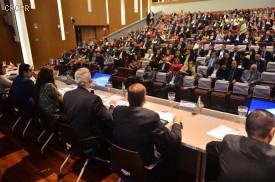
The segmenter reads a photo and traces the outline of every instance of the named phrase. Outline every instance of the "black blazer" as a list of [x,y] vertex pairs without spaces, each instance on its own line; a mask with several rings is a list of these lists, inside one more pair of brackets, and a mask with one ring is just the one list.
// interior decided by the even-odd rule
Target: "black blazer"
[[275,177],[274,173],[275,169],[275,147],[269,144],[252,139],[243,136],[233,135],[226,135],[222,142],[214,141],[207,144],[206,149],[207,154],[212,156],[219,157],[220,169],[220,173],[219,177],[217,181],[229,182],[236,181],[243,181],[256,182],[263,181],[270,182],[275,181]]
[[[224,77],[224,71],[221,67],[217,70],[216,75],[216,79],[222,80]],[[214,70],[214,66],[210,67],[207,71],[207,75],[208,77],[211,76]]]
[[156,69],[160,72],[168,72],[170,67],[170,64],[168,63],[165,64],[164,69],[165,70],[162,70],[163,64],[164,63],[162,63],[158,65],[158,69]]
[[252,64],[256,64],[257,66],[257,71],[261,72],[261,73],[266,70],[266,65],[263,60],[259,60],[258,62],[255,60],[251,60],[250,63],[250,67]]
[[[234,73],[233,78],[231,81],[235,79],[237,81],[239,81],[242,74],[242,70],[238,68],[237,67]],[[230,68],[231,69],[227,69],[225,75],[225,79],[228,80],[232,69]]]
[[117,106],[113,112],[114,123],[113,136],[113,142],[117,145],[121,147],[129,150],[136,151],[141,154],[143,158],[146,166],[155,160],[154,151],[154,144],[157,150],[163,155],[161,156],[167,157],[171,152],[175,151],[180,146],[181,140],[181,126],[178,124],[173,124],[171,132],[168,128],[167,129],[164,125],[160,120],[159,115],[155,112],[148,109],[142,107],[124,106]]
[[[264,54],[266,62],[268,62],[272,60],[272,57],[271,52],[267,51],[265,51],[265,54]],[[258,54],[260,54],[262,58],[262,52],[263,51],[258,51]]]
[[[182,76],[179,74],[177,74],[174,80],[174,84],[176,88],[177,87],[178,88],[181,84],[182,80]],[[172,79],[173,78],[173,74],[172,73],[168,75],[166,79],[166,83],[170,83],[170,82]]]
[[68,117],[68,124],[72,126],[76,132],[79,138],[84,138],[92,136],[97,136],[102,134],[104,129],[108,126],[112,125],[111,120],[112,122],[112,108],[109,110],[104,106],[100,97],[90,92],[87,89],[80,87],[76,89],[65,93],[63,102],[64,110]]

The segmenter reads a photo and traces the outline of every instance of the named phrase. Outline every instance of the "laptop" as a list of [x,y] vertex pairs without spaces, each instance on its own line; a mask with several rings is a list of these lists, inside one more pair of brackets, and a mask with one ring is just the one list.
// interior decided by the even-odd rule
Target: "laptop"
[[93,73],[92,79],[94,84],[98,85],[96,86],[100,86],[104,87],[108,84],[110,80],[112,75],[108,74],[99,73],[95,73],[94,75]]
[[275,116],[275,102],[271,102],[262,100],[255,99],[251,99],[251,101],[249,107],[248,114],[254,110],[257,109],[262,109],[266,110],[270,112]]

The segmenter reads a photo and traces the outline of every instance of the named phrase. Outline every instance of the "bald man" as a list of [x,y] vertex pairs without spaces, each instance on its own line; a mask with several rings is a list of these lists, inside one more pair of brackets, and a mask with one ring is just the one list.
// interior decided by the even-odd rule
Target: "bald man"
[[251,112],[246,119],[246,125],[245,127],[248,137],[236,135],[226,135],[222,141],[214,141],[207,144],[206,149],[207,154],[213,156],[219,157],[220,169],[220,173],[219,177],[217,181],[230,182],[242,182],[246,181],[253,182],[271,182],[275,181],[275,146],[271,145],[270,144],[274,136],[275,130],[275,119],[273,114],[265,110],[258,109]]

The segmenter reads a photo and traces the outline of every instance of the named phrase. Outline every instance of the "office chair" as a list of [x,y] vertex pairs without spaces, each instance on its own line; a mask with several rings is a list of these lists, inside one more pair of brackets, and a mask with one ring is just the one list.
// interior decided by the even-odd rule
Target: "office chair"
[[38,140],[39,144],[41,141],[41,137],[46,133],[44,132],[49,132],[50,134],[50,135],[42,147],[41,150],[42,157],[44,157],[45,156],[44,151],[44,149],[54,135],[56,131],[56,125],[53,123],[55,123],[57,119],[53,118],[52,116],[48,115],[42,111],[34,99],[31,97],[29,100],[29,101],[35,110],[38,116],[41,129],[43,130],[41,134],[39,135]]
[[12,133],[14,133],[14,130],[16,126],[22,118],[29,118],[28,122],[26,126],[23,131],[23,137],[25,137],[25,133],[27,129],[29,126],[29,125],[33,119],[33,116],[29,116],[25,107],[21,101],[19,97],[15,96],[14,94],[10,94],[10,98],[12,106],[12,109],[15,114],[18,118],[14,124],[12,128]]
[[150,181],[149,178],[151,173],[158,165],[162,160],[161,158],[157,160],[152,164],[148,166],[144,166],[143,160],[141,156],[138,152],[131,151],[120,147],[108,141],[110,145],[111,149],[111,166],[113,170],[117,173],[120,178],[119,181],[121,180],[135,182],[141,182]]
[[229,97],[232,92],[232,91],[227,90],[229,89],[229,82],[227,81],[221,80],[217,80],[215,83],[214,91],[211,94],[210,101],[211,99],[211,108],[214,109],[225,111],[229,110],[228,109],[228,101]]
[[[58,129],[61,133],[61,137],[62,141],[66,146],[66,150],[67,150],[69,154],[63,163],[60,168],[60,173],[59,171],[58,179],[61,179],[66,175],[62,174],[62,170],[68,160],[71,156],[82,157],[86,158],[85,162],[77,179],[77,182],[80,181],[81,178],[88,163],[90,159],[95,159],[108,164],[111,162],[107,160],[105,160],[95,156],[96,153],[99,145],[99,137],[95,136],[96,137],[90,137],[80,140],[79,140],[77,135],[73,128],[71,126],[59,123],[57,123]],[[83,147],[84,143],[88,143],[92,145],[92,147],[85,148]]]

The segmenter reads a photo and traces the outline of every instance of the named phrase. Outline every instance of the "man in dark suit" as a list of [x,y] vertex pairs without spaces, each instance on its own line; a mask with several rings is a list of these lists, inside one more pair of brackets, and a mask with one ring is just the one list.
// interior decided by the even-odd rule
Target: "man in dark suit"
[[171,154],[174,155],[178,148],[181,142],[181,132],[180,117],[174,117],[174,123],[170,132],[164,125],[160,120],[159,115],[155,112],[142,107],[146,102],[146,88],[142,85],[137,83],[132,85],[128,89],[128,96],[129,106],[118,106],[114,109],[113,114],[114,123],[113,134],[113,142],[117,145],[126,149],[138,152],[143,158],[145,165],[151,164],[159,156],[155,156],[156,152],[154,148],[155,146],[157,150],[165,159],[170,160]]
[[247,181],[251,182],[266,181],[275,181],[275,177],[274,173],[275,169],[275,147],[269,144],[272,140],[274,136],[275,130],[275,120],[273,114],[265,110],[258,109],[251,112],[246,119],[246,125],[245,127],[248,137],[235,135],[226,135],[222,141],[214,141],[207,144],[206,149],[207,155],[212,156],[219,157],[220,173],[217,181]]
[[[181,83],[182,79],[181,75],[179,73],[178,75],[178,70],[179,69],[175,68],[172,73],[167,76],[166,83],[164,87],[162,88],[161,89],[161,95],[163,99],[168,99],[168,92],[176,92],[178,89]],[[177,94],[176,97],[177,99]]]
[[271,31],[267,30],[265,35],[262,37],[261,41],[264,42],[272,42],[273,40],[272,35],[271,37],[270,32]]
[[19,69],[19,74],[13,81],[10,92],[14,95],[19,98],[23,105],[27,110],[27,114],[31,115],[34,113],[31,105],[29,102],[29,98],[34,96],[34,82],[30,79],[32,76],[32,69],[30,65],[28,64],[20,64]]
[[261,56],[261,59],[266,63],[272,60],[272,56],[270,52],[266,51],[266,45],[261,46],[261,49],[259,49],[258,54],[262,55]]
[[157,69],[157,71],[162,72],[168,73],[167,72],[169,71],[170,65],[171,64],[167,63],[167,58],[165,57],[163,58],[162,59],[162,63],[160,63]]
[[231,66],[232,67],[226,70],[226,74],[225,77],[227,81],[229,81],[234,84],[235,82],[239,81],[240,78],[242,74],[242,71],[238,68],[237,67],[237,63],[236,61],[232,61]]
[[244,52],[240,52],[240,55],[239,62],[237,62],[238,64],[238,68],[245,70],[249,70],[250,66],[250,60],[249,59],[245,57],[245,53]]
[[226,44],[222,44],[221,51],[220,49],[217,53],[217,57],[221,59],[223,58],[225,53],[229,53],[229,52],[226,48]]
[[239,54],[241,53],[237,50],[239,50],[238,45],[234,45],[234,51],[230,53],[230,57],[232,60],[236,60],[238,62],[240,57]]
[[187,65],[189,61],[194,61],[194,58],[192,54],[191,55],[191,50],[189,49],[187,49],[185,55],[184,53],[182,60],[184,61],[180,63],[184,65]]
[[111,127],[112,115],[113,106],[111,106],[109,110],[104,106],[100,97],[94,94],[89,92],[88,89],[92,83],[91,78],[91,74],[87,68],[81,68],[75,72],[75,80],[78,86],[78,88],[74,90],[65,93],[63,102],[64,110],[68,117],[68,124],[71,125],[77,134],[80,140],[81,139],[93,136],[102,136],[104,133],[106,137],[111,137],[111,130],[107,127]]
[[218,60],[214,62],[214,66],[213,66],[209,68],[208,68],[207,72],[207,76],[214,80],[219,80],[217,79],[222,80],[224,77],[224,71],[220,66],[219,62]]
[[211,43],[209,46],[209,49],[205,51],[205,54],[203,54],[207,57],[210,57],[213,51],[214,52],[215,52],[214,47],[213,43],[212,45]]
[[266,70],[266,64],[265,63],[261,58],[260,54],[256,54],[254,60],[252,60],[250,61],[250,65],[255,64],[257,65],[257,70],[262,73],[262,72]]

